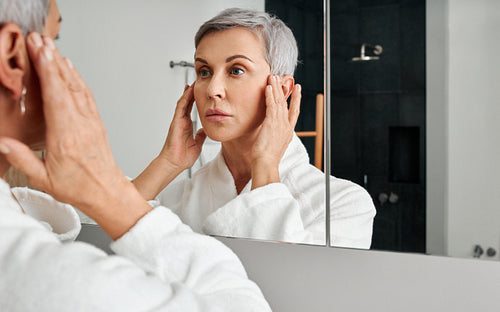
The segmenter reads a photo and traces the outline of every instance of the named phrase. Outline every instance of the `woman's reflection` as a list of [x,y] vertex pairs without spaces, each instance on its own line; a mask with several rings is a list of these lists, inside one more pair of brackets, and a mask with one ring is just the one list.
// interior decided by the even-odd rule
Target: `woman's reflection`
[[[197,77],[193,86],[187,87],[177,106],[164,148],[160,154],[134,182],[141,193],[148,199],[153,199],[165,187],[159,200],[178,214],[182,220],[196,231],[214,235],[272,240],[300,243],[325,244],[325,193],[323,172],[310,165],[306,150],[294,132],[300,106],[300,85],[294,85],[293,73],[297,63],[297,45],[291,30],[281,21],[265,13],[239,9],[228,9],[202,25],[195,36],[195,66]],[[334,246],[370,248],[372,227],[375,209],[369,195],[355,183],[331,177],[331,241]],[[205,136],[221,143],[222,147],[219,154],[195,173],[191,179],[169,183],[184,170],[192,166],[200,154]],[[194,100],[197,106],[203,128],[194,136],[190,116]],[[290,108],[286,106],[290,96]]]

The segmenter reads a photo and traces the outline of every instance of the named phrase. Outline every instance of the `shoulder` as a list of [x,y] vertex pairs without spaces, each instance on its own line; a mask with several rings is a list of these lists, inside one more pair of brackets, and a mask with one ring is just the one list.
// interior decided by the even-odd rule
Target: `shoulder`
[[349,208],[351,212],[355,211],[360,212],[375,212],[375,209],[373,201],[369,193],[361,186],[353,182],[331,176],[330,179],[330,203],[333,210],[342,210],[339,208]]

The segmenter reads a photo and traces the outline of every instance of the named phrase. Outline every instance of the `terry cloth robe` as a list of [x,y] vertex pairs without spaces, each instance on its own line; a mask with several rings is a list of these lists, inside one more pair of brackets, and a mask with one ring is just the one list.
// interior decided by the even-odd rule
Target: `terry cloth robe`
[[[274,183],[251,190],[251,180],[238,195],[232,176],[221,152],[211,161],[195,172],[192,178],[173,182],[162,191],[156,200],[156,205],[163,204],[177,213],[183,222],[191,226],[194,231],[213,235],[271,240],[298,243],[325,244],[325,175],[309,163],[309,158],[305,147],[295,134],[279,165],[279,170],[281,183]],[[331,241],[334,246],[369,249],[371,243],[372,231],[375,209],[372,199],[364,189],[355,183],[330,176]]]
[[[94,246],[80,242],[61,243],[60,239],[67,240],[75,237],[79,230],[79,225],[75,224],[76,214],[71,206],[59,203],[46,194],[26,189],[13,189],[19,203],[14,199],[7,183],[0,179],[0,310],[5,311],[203,311],[270,311],[270,308],[256,284],[249,280],[243,267],[235,254],[220,242],[213,238],[195,233],[187,226],[181,223],[178,217],[165,207],[158,207],[146,215],[122,237],[111,244],[111,249],[118,255],[110,256]],[[50,231],[39,220],[49,223],[57,234]],[[22,214],[20,203],[27,214]]]

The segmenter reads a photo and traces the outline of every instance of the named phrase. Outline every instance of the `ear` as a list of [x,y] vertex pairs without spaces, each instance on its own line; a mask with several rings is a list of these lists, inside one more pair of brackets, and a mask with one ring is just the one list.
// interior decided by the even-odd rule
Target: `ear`
[[283,93],[286,99],[289,97],[293,89],[294,85],[294,77],[290,75],[285,75],[280,78],[283,91]]
[[16,24],[10,23],[3,26],[0,30],[0,82],[4,87],[12,92],[12,97],[17,100],[21,95],[23,87],[23,78],[29,63],[26,52],[25,39],[21,30]]

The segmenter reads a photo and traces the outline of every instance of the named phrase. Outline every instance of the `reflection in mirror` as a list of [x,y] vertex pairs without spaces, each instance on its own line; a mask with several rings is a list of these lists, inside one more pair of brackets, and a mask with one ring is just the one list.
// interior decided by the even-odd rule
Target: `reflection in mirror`
[[[60,48],[64,54],[70,56],[93,91],[106,126],[113,151],[119,165],[129,177],[139,177],[133,181],[141,192],[151,199],[167,184],[165,189],[153,204],[164,204],[174,209],[184,221],[196,231],[219,235],[301,243],[325,244],[324,177],[320,170],[309,164],[308,152],[298,138],[294,137],[290,145],[280,144],[279,128],[274,122],[267,130],[270,144],[259,149],[259,145],[245,144],[229,136],[234,135],[256,142],[257,133],[264,133],[265,127],[255,128],[263,117],[264,92],[269,73],[263,40],[254,33],[242,28],[210,31],[200,38],[196,51],[193,46],[194,36],[201,24],[228,7],[239,6],[248,7],[262,11],[267,4],[262,1],[234,1],[212,2],[186,1],[174,4],[168,1],[144,4],[133,1],[118,1],[114,2],[88,1],[84,4],[62,2],[60,8],[62,15],[67,16],[61,35]],[[184,92],[186,101],[180,100],[178,105],[188,105],[194,97],[199,115],[191,114],[197,129],[202,125],[209,138],[203,148],[206,152],[191,169],[180,173],[168,167],[172,154],[160,154],[173,117],[176,105],[186,82],[190,83],[196,79],[196,85]],[[316,96],[322,89],[322,72],[321,66],[313,80],[319,84],[307,86],[304,91],[307,109],[302,114],[298,129],[308,131],[310,124],[303,120],[314,120]],[[276,71],[281,77],[270,94],[279,104],[282,91],[293,106],[296,93],[293,88],[292,71]],[[322,52],[302,58],[301,71],[311,65],[322,65]],[[321,10],[313,14],[315,23],[321,27]],[[225,119],[236,120],[236,128],[226,127]],[[189,154],[180,154],[179,161],[190,162]],[[291,50],[287,47],[285,53],[277,53],[282,61]],[[281,163],[273,161],[279,153],[284,154]],[[223,153],[219,155],[220,146],[213,141],[223,141]],[[309,106],[313,108],[311,117],[308,117]],[[301,29],[301,41],[307,38]],[[248,155],[257,155],[252,163]],[[313,43],[322,49],[321,41]],[[289,123],[286,112],[283,120]],[[277,39],[287,39],[282,34]],[[255,133],[250,136],[247,128]],[[297,84],[303,82],[296,77]],[[260,105],[247,105],[254,102]]]
[[[360,186],[345,179],[341,179],[331,176],[330,181],[330,206],[331,212],[330,224],[331,228],[330,237],[331,245],[339,247],[361,248],[365,249],[370,248],[372,233],[372,226],[375,208],[367,192]],[[303,52],[302,57],[304,64],[311,64],[301,72],[298,70],[296,75],[302,74],[305,82],[309,84],[311,90],[323,89],[323,58],[319,58],[323,53],[323,20],[320,24],[320,17],[323,13],[323,1],[284,1],[276,0],[268,2],[267,8],[281,18],[293,29],[296,36],[302,35]],[[303,109],[312,110],[305,116],[312,119],[314,106],[303,102]],[[309,96],[314,97],[314,92]],[[303,123],[308,123],[306,118]]]
[[[414,252],[461,257],[473,257],[498,261],[498,250],[500,246],[500,214],[497,208],[500,198],[498,194],[500,166],[496,165],[500,152],[499,145],[490,139],[498,132],[499,101],[500,95],[497,87],[492,85],[496,78],[498,59],[494,54],[499,48],[498,38],[500,3],[486,0],[472,2],[458,1],[354,1],[339,0],[332,2],[332,79],[331,152],[332,174],[354,181],[368,190],[377,209],[373,231],[372,249]],[[368,59],[362,60],[360,56],[363,52]]]

